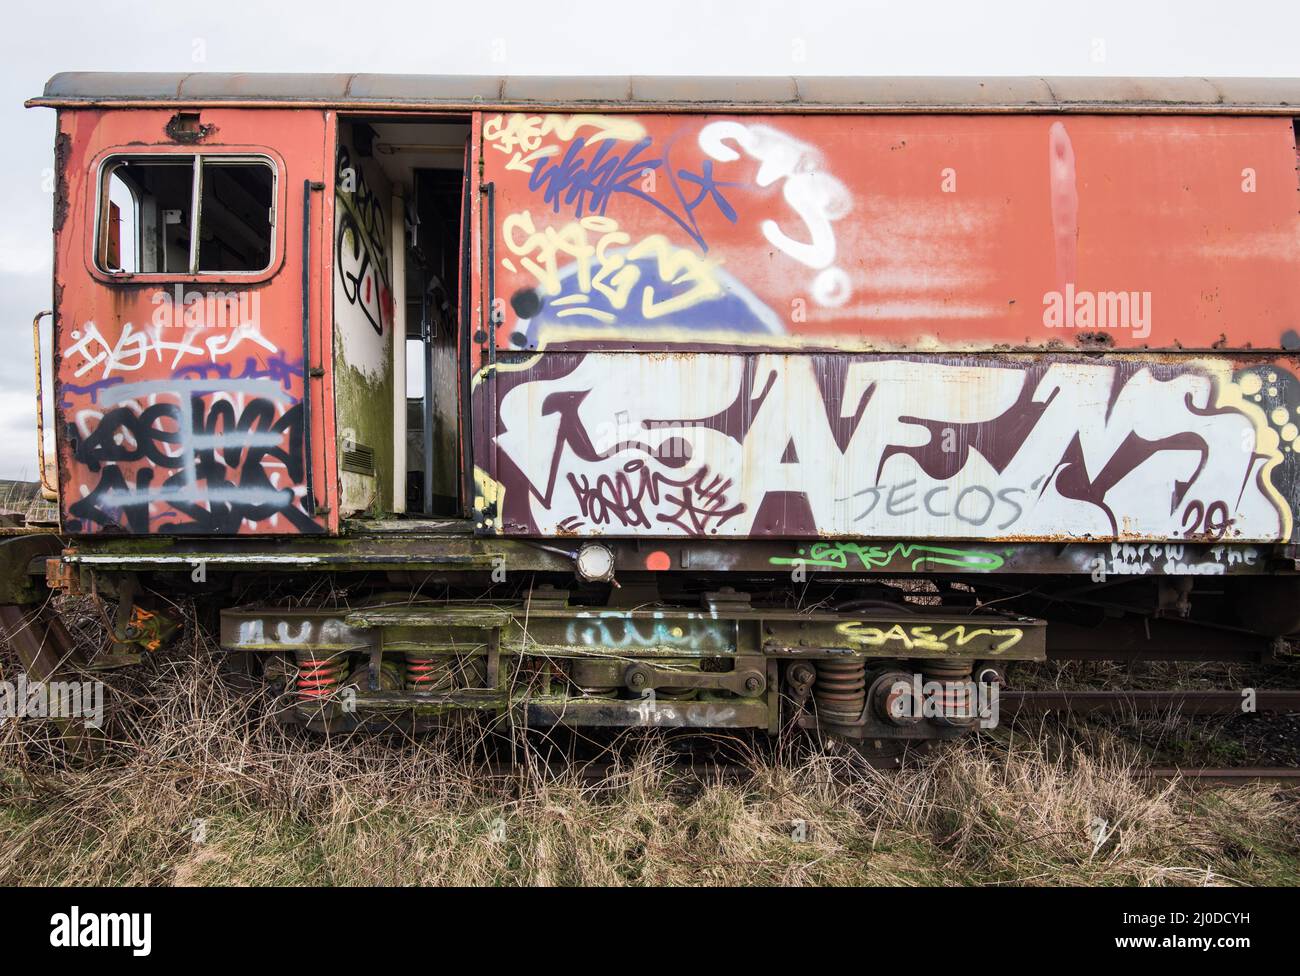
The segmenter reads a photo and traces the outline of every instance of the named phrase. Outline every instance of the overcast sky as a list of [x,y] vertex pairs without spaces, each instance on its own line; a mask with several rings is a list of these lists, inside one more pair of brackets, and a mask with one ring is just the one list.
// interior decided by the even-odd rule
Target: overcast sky
[[1300,76],[1300,0],[1145,2],[1141,0],[1025,0],[999,3],[958,0],[874,2],[648,0],[590,5],[508,0],[335,3],[325,0],[206,0],[202,4],[82,0],[36,3],[10,3],[0,44],[0,130],[5,148],[0,167],[4,220],[0,222],[0,324],[9,337],[0,348],[0,477],[36,478],[30,319],[51,304],[51,196],[42,185],[52,165],[53,110],[22,108],[23,99],[39,94],[49,75],[62,70],[176,71],[283,71],[508,74],[671,74]]

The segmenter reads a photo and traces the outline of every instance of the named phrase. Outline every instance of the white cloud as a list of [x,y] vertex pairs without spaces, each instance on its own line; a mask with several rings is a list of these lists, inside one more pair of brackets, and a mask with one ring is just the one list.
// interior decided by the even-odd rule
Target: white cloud
[[0,238],[0,275],[26,277],[41,274],[48,278],[52,271],[52,258],[49,250],[34,247],[31,242],[22,243],[7,238]]
[[2,390],[0,394],[0,477],[33,481],[38,480],[37,448],[35,434],[36,425],[34,397],[11,390]]

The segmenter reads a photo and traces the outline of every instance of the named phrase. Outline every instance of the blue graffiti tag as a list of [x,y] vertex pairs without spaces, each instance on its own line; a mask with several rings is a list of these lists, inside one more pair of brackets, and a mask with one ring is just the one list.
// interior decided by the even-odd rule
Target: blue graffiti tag
[[[238,379],[271,379],[277,381],[285,391],[290,391],[294,380],[301,376],[302,360],[288,361],[279,356],[272,356],[267,361],[265,368],[260,367],[255,357],[247,357],[242,372],[233,378]],[[188,365],[173,372],[173,378],[183,379],[190,378],[204,379],[221,378],[230,380],[232,371],[231,363],[202,363]]]
[[[557,214],[570,207],[574,216],[580,218],[589,213],[603,216],[613,195],[619,193],[630,195],[651,205],[676,223],[698,246],[707,252],[707,245],[694,212],[710,199],[723,216],[733,224],[739,217],[722,192],[722,188],[741,185],[714,179],[712,160],[705,161],[699,174],[683,168],[674,172],[663,157],[642,156],[653,143],[649,137],[640,140],[624,153],[614,151],[615,143],[601,142],[588,158],[586,140],[580,137],[574,140],[560,159],[541,159],[529,179],[529,190],[542,190],[543,201]],[[640,184],[646,173],[662,169],[667,173],[670,185],[681,207],[681,213],[644,190]],[[689,200],[679,180],[691,184],[696,194]]]

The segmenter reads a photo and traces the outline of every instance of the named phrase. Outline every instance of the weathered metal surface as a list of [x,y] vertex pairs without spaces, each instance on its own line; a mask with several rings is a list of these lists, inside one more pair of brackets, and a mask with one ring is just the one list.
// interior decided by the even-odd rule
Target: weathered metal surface
[[527,632],[529,640],[539,653],[554,655],[612,655],[632,659],[652,658],[727,657],[760,651],[759,629],[761,617],[751,613],[716,613],[673,609],[634,611],[544,609],[537,614],[529,613]]
[[[220,645],[229,651],[291,653],[302,667],[311,667],[309,682],[319,682],[328,667],[330,688],[347,669],[347,660],[369,659],[372,676],[387,666],[417,668],[420,675],[447,675],[443,683],[387,686],[373,679],[368,688],[352,685],[346,721],[364,722],[369,713],[404,713],[422,720],[465,709],[513,715],[515,721],[531,724],[692,727],[760,727],[775,730],[778,705],[775,661],[757,647],[761,639],[759,618],[724,619],[708,614],[681,610],[592,612],[542,600],[540,605],[455,603],[381,606],[356,610],[246,608],[221,612]],[[629,700],[587,693],[591,676],[558,695],[553,692],[551,670],[558,662],[608,660],[611,669],[600,690],[639,696]],[[315,684],[303,693],[301,675],[297,693],[311,696],[299,706],[332,721],[339,721],[341,705],[332,698],[325,703]],[[517,680],[517,668],[544,659],[546,676],[538,683]],[[457,688],[453,674],[470,660],[479,663],[468,672],[475,678]],[[457,666],[440,670],[429,663],[439,657]],[[719,659],[729,659],[729,667],[717,667]],[[682,695],[702,697],[693,701],[679,700]]]
[[[476,513],[482,532],[502,534],[1008,540],[1285,541],[1293,536],[1300,385],[1282,349],[1299,347],[1300,294],[1285,283],[1300,254],[1293,127],[1289,119],[808,116],[742,120],[719,115],[484,114],[482,134],[492,236],[478,281],[495,319],[475,351]],[[1135,171],[1135,158],[1161,161]]]
[[395,627],[417,628],[422,627],[459,627],[484,630],[505,626],[511,619],[511,611],[484,605],[446,605],[431,604],[427,607],[416,605],[380,607],[349,613],[345,618],[349,628],[368,629]]
[[[870,115],[867,101],[858,114],[736,118],[716,114],[478,113],[470,226],[467,324],[480,326],[472,404],[474,511],[482,534],[798,539],[806,544],[769,560],[804,559],[818,538],[893,545],[902,539],[1004,546],[1032,541],[1265,543],[1291,540],[1300,485],[1295,367],[1300,294],[1286,285],[1300,251],[1295,195],[1295,138],[1290,118],[1112,116]],[[177,116],[157,107],[125,112],[86,108],[60,114],[60,196],[71,203],[57,233],[59,463],[65,527],[72,534],[292,534],[336,531],[347,511],[391,506],[390,481],[340,471],[337,449],[366,440],[383,469],[390,437],[392,327],[381,189],[337,177],[358,171],[322,112],[220,105],[180,140]],[[234,287],[224,276],[106,276],[93,268],[100,163],[115,152],[214,153],[263,152],[277,167],[276,265],[239,285],[238,298],[261,302],[252,320],[222,331],[205,317],[209,286]],[[1044,86],[1056,106],[1143,96],[1187,104],[1225,92],[1203,81],[1179,88],[1146,81],[1095,90],[1082,83]],[[355,566],[478,566],[470,551],[420,561],[412,552],[357,548]],[[175,97],[242,97],[259,79],[174,78]],[[880,87],[899,99],[955,97],[942,83]],[[568,80],[535,84],[534,97],[560,105]],[[637,85],[589,83],[590,96],[636,95]],[[312,81],[270,78],[300,98]],[[308,263],[288,230],[303,224]],[[771,98],[782,83],[770,80],[753,90]],[[646,85],[664,99],[674,82]],[[310,213],[311,187],[328,190]],[[810,90],[846,91],[827,79]]]
[[779,348],[890,351],[1070,349],[1281,349],[1294,330],[1300,299],[1285,282],[1300,253],[1294,130],[1290,118],[883,116],[866,114],[775,118],[675,114],[601,115],[483,114],[484,183],[492,185],[496,218],[494,299],[505,303],[495,342],[500,349]]
[[54,75],[31,105],[294,103],[344,107],[464,109],[518,108],[669,107],[676,109],[732,107],[768,111],[883,111],[1184,112],[1293,114],[1300,101],[1300,81],[1285,79],[1218,78],[984,77],[849,77],[819,76],[689,77],[617,76],[531,77],[372,74],[67,72]]
[[763,565],[793,573],[822,573],[850,577],[863,573],[943,573],[1088,574],[1100,580],[1126,576],[1259,575],[1278,569],[1271,557],[1274,547],[1224,544],[1142,543],[1048,543],[1014,542],[987,546],[965,542],[937,542],[840,540],[809,543],[748,543],[739,545],[702,542],[668,543],[649,551],[624,546],[618,550],[628,568],[648,568],[666,556],[672,567],[701,572],[759,568]]
[[475,455],[495,450],[496,482],[480,473],[483,525],[502,534],[542,535],[844,538],[885,540],[1274,542],[1291,539],[1300,457],[1294,452],[1300,385],[1283,366],[1270,362],[1235,368],[1229,359],[1120,356],[1100,360],[1053,356],[877,356],[846,354],[575,353],[541,353],[477,387],[476,409],[496,414],[499,433]]
[[694,690],[723,691],[742,697],[756,697],[768,689],[765,674],[767,659],[759,655],[734,657],[731,671],[685,670],[675,666],[641,661],[628,665],[619,677],[619,684],[637,693],[643,694],[647,691],[666,690],[671,694]]
[[84,658],[74,644],[65,626],[50,607],[34,605],[20,606],[0,603],[0,635],[15,651],[24,671],[31,680],[47,681],[61,673],[85,664]]
[[[820,574],[837,579],[924,574],[1086,574],[1103,579],[1126,577],[1259,575],[1294,570],[1293,559],[1282,560],[1281,547],[1234,544],[1170,543],[998,543],[842,540],[815,542],[692,539],[636,540],[610,539],[603,543],[615,551],[616,574],[647,571],[669,573],[744,573],[786,576]],[[545,547],[509,538],[466,538],[467,521],[449,532],[363,533],[335,539],[312,537],[278,540],[274,551],[240,540],[179,539],[165,538],[114,540],[101,538],[80,540],[62,556],[70,565],[105,570],[192,570],[201,564],[212,572],[254,569],[274,573],[298,573],[307,568],[340,572],[380,569],[430,571],[573,572],[576,549],[566,550],[567,539]]]
[[465,711],[506,714],[516,727],[546,728],[551,726],[634,728],[771,728],[771,708],[766,701],[741,698],[694,700],[670,700],[649,695],[633,700],[605,697],[549,696],[515,696],[491,689],[464,689],[440,694],[385,691],[357,693],[354,702],[356,719],[362,723],[373,715],[412,716],[419,720]]
[[507,706],[509,696],[495,689],[462,689],[455,692],[440,694],[397,691],[362,691],[357,694],[356,701],[358,711],[396,712],[413,712],[424,715],[436,715],[459,710],[499,711]]
[[896,613],[799,613],[742,608],[726,611],[694,611],[678,608],[631,610],[592,610],[549,604],[448,602],[440,604],[378,607],[351,611],[248,609],[222,611],[221,645],[233,651],[305,650],[335,652],[342,648],[380,645],[386,649],[486,654],[489,632],[500,631],[500,653],[565,658],[595,656],[634,660],[712,658],[735,658],[739,656],[898,658],[936,659],[953,658],[1043,659],[1045,652],[1043,621],[994,613],[954,616],[901,607]]
[[[319,533],[337,523],[332,476],[334,420],[327,324],[332,266],[329,213],[304,214],[304,180],[321,185],[334,168],[327,163],[330,132],[320,111],[206,109],[195,138],[177,142],[169,110],[107,111],[60,112],[59,128],[68,148],[59,190],[71,203],[55,238],[55,374],[56,434],[63,527],[69,533],[266,534]],[[107,273],[98,269],[96,253],[101,198],[109,192],[101,166],[115,156],[190,157],[197,153],[207,158],[235,155],[265,160],[275,168],[272,265],[262,273]],[[322,369],[308,399],[304,358],[304,301],[313,363]],[[305,261],[302,247],[304,224],[312,250]],[[313,471],[318,498],[307,498]]]
[[797,657],[822,655],[828,651],[872,657],[915,659],[1042,659],[1045,655],[1045,627],[1042,621],[1018,617],[1000,617],[996,615],[955,617],[919,613],[894,619],[856,618],[838,615],[834,619],[765,619],[763,623],[764,649],[767,653]]
[[[0,605],[22,605],[42,603],[49,595],[45,586],[44,559],[59,554],[60,546],[57,536],[46,533],[7,537],[0,537]],[[39,574],[32,572],[37,566],[41,569]]]
[[226,609],[220,613],[219,643],[226,649],[257,652],[294,651],[300,649],[308,649],[326,654],[366,650],[373,644],[373,636],[363,630],[348,627],[343,614],[325,614],[312,610],[258,609],[254,610]]

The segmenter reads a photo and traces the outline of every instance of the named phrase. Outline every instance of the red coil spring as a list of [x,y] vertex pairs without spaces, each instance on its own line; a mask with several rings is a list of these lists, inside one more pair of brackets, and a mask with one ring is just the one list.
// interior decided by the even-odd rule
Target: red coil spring
[[417,688],[437,682],[440,678],[445,677],[445,669],[434,658],[418,658],[408,655],[407,664],[407,680],[409,685]]
[[978,704],[972,697],[973,690],[969,662],[930,662],[926,665],[924,676],[927,681],[939,681],[942,686],[938,698],[939,712],[935,719],[943,724],[958,726],[972,723],[977,718]]
[[819,714],[826,721],[854,722],[860,717],[865,706],[866,689],[865,674],[865,662],[860,659],[816,661],[816,681],[813,686],[813,693]]
[[961,725],[973,722],[978,718],[978,704],[973,695],[973,686],[960,682],[945,680],[939,698],[940,712],[937,718],[945,724]]
[[407,690],[418,691],[432,690],[441,691],[451,688],[454,684],[454,676],[453,659],[445,655],[408,652],[406,656],[406,672],[405,677]]
[[296,681],[296,690],[301,700],[318,700],[332,695],[344,677],[346,662],[342,655],[320,658],[306,654],[298,657],[299,672]]

